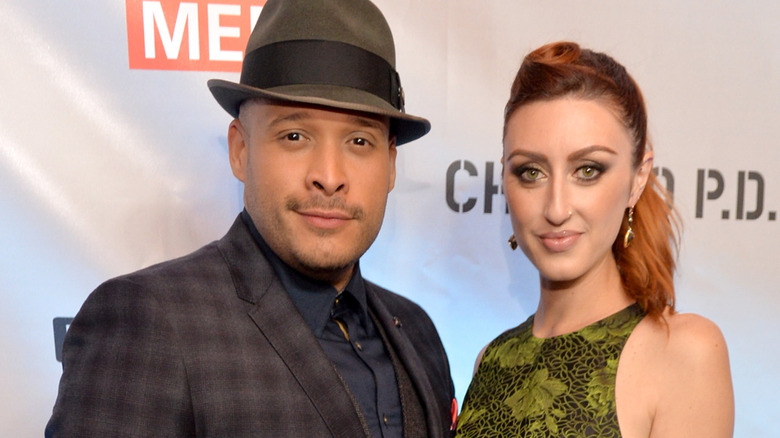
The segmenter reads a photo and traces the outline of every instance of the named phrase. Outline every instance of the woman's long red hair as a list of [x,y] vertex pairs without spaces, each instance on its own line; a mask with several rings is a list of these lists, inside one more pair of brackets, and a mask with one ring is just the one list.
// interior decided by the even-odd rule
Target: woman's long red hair
[[[506,123],[518,108],[531,102],[548,100],[568,96],[597,100],[610,106],[622,121],[631,134],[634,143],[633,164],[636,170],[640,164],[648,147],[646,110],[641,91],[624,67],[608,55],[581,48],[573,42],[559,42],[543,46],[526,56],[512,85],[510,98],[505,109],[504,130],[506,135]],[[660,185],[654,174],[650,173],[646,188],[634,207],[632,228],[636,236],[628,248],[624,248],[623,237],[628,226],[625,220],[612,247],[625,291],[637,301],[649,316],[659,318],[666,308],[674,312],[675,298],[673,278],[678,245],[679,218],[672,206],[670,194]]]

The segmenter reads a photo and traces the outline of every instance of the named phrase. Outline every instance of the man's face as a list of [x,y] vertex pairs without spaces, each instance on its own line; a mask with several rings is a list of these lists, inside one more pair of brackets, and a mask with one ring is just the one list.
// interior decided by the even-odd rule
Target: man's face
[[396,149],[394,140],[389,137],[389,118],[364,113],[323,109],[309,106],[281,105],[251,100],[242,106],[240,117],[231,123],[228,135],[231,165],[234,175],[245,184],[244,199],[246,208],[260,233],[274,252],[290,266],[310,277],[326,281],[341,290],[349,280],[354,264],[369,247],[377,236],[383,219],[388,195],[394,186]]

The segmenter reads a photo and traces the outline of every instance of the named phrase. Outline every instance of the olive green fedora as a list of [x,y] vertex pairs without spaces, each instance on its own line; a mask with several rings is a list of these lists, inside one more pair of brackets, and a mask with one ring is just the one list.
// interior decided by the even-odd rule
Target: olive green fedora
[[395,69],[395,51],[393,37],[387,21],[377,7],[368,0],[267,0],[247,44],[239,83],[216,79],[208,80],[208,87],[219,104],[233,117],[237,117],[241,103],[248,99],[257,97],[286,102],[301,103],[388,116],[398,145],[420,138],[430,131],[430,122],[423,118],[406,114],[404,108],[404,95],[399,76]]

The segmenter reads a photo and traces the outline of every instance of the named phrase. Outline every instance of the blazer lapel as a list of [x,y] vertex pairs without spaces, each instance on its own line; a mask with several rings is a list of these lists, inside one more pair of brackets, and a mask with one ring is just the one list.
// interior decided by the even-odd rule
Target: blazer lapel
[[394,317],[374,293],[371,286],[367,284],[367,291],[369,303],[376,315],[377,319],[384,329],[388,339],[392,344],[400,361],[404,366],[416,390],[424,409],[428,432],[433,437],[440,436],[437,431],[441,428],[436,401],[433,397],[434,392],[426,372],[422,366],[422,361],[402,327],[397,327],[394,322]]
[[288,367],[310,399],[335,437],[353,438],[365,435],[357,409],[343,381],[285,291],[276,283],[261,298],[257,304],[249,313],[255,323]]
[[312,402],[334,437],[352,438],[366,436],[357,408],[341,377],[323,350],[284,289],[239,216],[226,236],[219,243],[220,250],[229,266],[239,298],[250,303],[248,314],[288,368]]

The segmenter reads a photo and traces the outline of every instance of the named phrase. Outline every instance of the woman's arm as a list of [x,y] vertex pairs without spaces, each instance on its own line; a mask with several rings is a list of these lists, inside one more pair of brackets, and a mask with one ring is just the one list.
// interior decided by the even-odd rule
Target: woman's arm
[[660,364],[663,369],[659,369],[662,384],[652,424],[650,437],[716,438],[733,436],[734,418],[734,400],[727,346],[721,331],[714,323],[703,317],[692,314],[675,314],[666,318],[669,323],[668,339],[662,352]]

